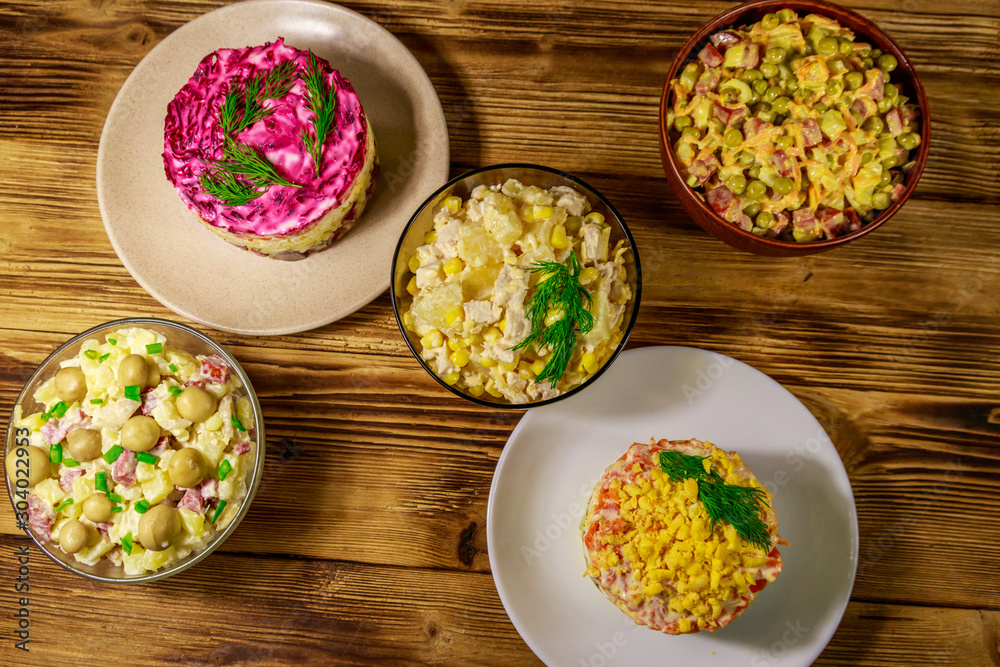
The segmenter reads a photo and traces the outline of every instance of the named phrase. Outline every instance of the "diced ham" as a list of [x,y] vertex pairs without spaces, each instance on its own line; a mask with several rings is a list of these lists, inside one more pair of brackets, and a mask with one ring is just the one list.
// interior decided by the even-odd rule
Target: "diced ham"
[[814,235],[817,239],[821,232],[817,227],[818,222],[815,213],[809,209],[804,208],[793,211],[793,226],[795,230],[801,231],[807,234]]
[[871,97],[865,96],[858,96],[851,105],[851,110],[859,116],[862,122],[868,118],[874,116],[877,112],[877,104]]
[[149,450],[149,454],[158,457],[162,457],[170,448],[170,435],[164,435],[157,441],[156,445]]
[[153,393],[152,388],[147,388],[143,393],[143,399],[140,408],[140,412],[144,415],[149,416],[155,407],[159,404],[159,400]]
[[876,101],[882,99],[884,95],[885,76],[881,69],[870,69],[865,72],[866,82],[855,92],[856,96],[867,96]]
[[699,53],[697,57],[708,67],[713,68],[719,67],[723,63],[724,59],[718,50],[711,44],[707,44]]
[[185,382],[185,387],[194,386],[201,387],[199,388],[204,388],[206,384],[204,380],[200,380],[192,378]]
[[689,173],[697,177],[700,183],[703,184],[720,168],[720,164],[713,154],[711,154],[700,160],[695,161],[689,168]]
[[843,211],[847,220],[846,232],[853,232],[861,229],[862,223],[859,217],[853,208],[848,208]]
[[49,444],[55,444],[61,442],[70,431],[83,427],[90,421],[87,416],[80,408],[66,414],[61,418],[57,419],[51,419],[41,427],[41,434]]
[[177,508],[185,508],[200,515],[204,511],[205,507],[204,499],[196,487],[187,490],[182,498],[177,504]]
[[760,134],[768,131],[774,127],[772,124],[755,117],[751,117],[745,121],[743,128],[747,141],[751,141]]
[[218,495],[218,481],[214,479],[206,479],[196,488],[202,497],[207,499],[219,496]]
[[741,103],[734,107],[728,107],[716,101],[713,108],[713,113],[714,117],[729,126],[734,125],[738,120],[747,115],[748,111],[747,107]]
[[710,40],[715,47],[723,49],[727,48],[741,41],[738,35],[729,31],[720,31],[710,36]]
[[774,215],[775,221],[769,231],[775,237],[779,236],[785,232],[790,222],[788,215],[781,211],[774,211]]
[[60,486],[64,492],[68,494],[72,493],[72,484],[74,480],[84,475],[85,473],[81,467],[69,468],[64,467],[61,472],[60,477]]
[[760,56],[760,44],[749,42],[743,45],[743,52],[741,60],[738,62],[737,67],[748,69],[757,67]]
[[894,108],[885,115],[886,126],[891,136],[896,137],[903,133],[903,124],[899,108]]
[[823,135],[818,122],[814,119],[810,118],[803,121],[801,125],[803,138],[806,148],[820,143],[823,139]]
[[775,151],[772,157],[772,166],[776,168],[781,176],[788,178],[792,177],[795,169],[795,163],[787,154],[784,150],[780,149]]
[[137,466],[137,460],[134,452],[129,449],[125,448],[115,461],[112,467],[112,480],[126,488],[131,487],[136,481],[135,470]]
[[918,106],[911,104],[903,104],[900,108],[902,120],[908,125],[917,119],[919,113]]
[[113,524],[109,522],[99,523],[95,524],[97,529],[107,537],[111,528]]
[[230,372],[230,367],[227,361],[218,355],[211,355],[201,360],[200,374],[211,382],[219,384],[224,384],[228,379]]
[[751,219],[742,212],[739,199],[733,195],[731,191],[725,186],[719,186],[706,192],[706,201],[713,210],[728,221],[734,223],[742,229],[749,231],[753,226]]
[[905,185],[902,183],[898,183],[893,186],[890,196],[893,202],[899,201],[902,197],[905,190]]
[[238,455],[242,455],[247,453],[250,449],[250,441],[236,442],[233,447],[233,452]]
[[45,541],[51,539],[51,531],[55,516],[53,509],[44,501],[35,496],[32,492],[27,495],[29,524],[39,538]]
[[836,238],[840,233],[847,221],[843,212],[836,209],[827,207],[819,211],[818,219],[823,231],[825,238],[829,239]]
[[721,72],[717,69],[708,69],[699,78],[695,86],[695,93],[702,95],[715,91],[721,79]]

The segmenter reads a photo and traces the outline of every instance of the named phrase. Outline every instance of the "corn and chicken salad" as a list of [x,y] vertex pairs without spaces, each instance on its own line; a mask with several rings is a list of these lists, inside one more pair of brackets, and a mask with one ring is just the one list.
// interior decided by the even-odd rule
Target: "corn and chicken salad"
[[46,410],[23,416],[20,405],[14,409],[15,436],[5,463],[18,512],[24,506],[28,524],[39,539],[51,542],[83,564],[94,565],[104,559],[123,568],[125,575],[139,575],[171,565],[200,550],[238,514],[257,455],[253,437],[254,411],[240,380],[220,355],[196,356],[171,345],[164,335],[147,329],[125,328],[82,343],[78,354],[62,362],[59,370],[38,388],[33,397]]
[[773,582],[782,569],[776,518],[769,495],[735,452],[726,452],[710,443],[693,439],[685,441],[653,441],[633,444],[621,458],[607,468],[594,490],[582,527],[588,575],[599,589],[636,623],[669,634],[683,634],[722,628],[745,610],[767,583]]
[[814,14],[801,17],[786,8],[751,25],[713,33],[709,42],[669,85],[673,101],[666,117],[674,152],[687,182],[717,214],[741,229],[760,236],[798,242],[831,239],[857,230],[902,197],[906,176],[914,165],[910,153],[920,145],[917,108],[890,77],[899,64],[896,57],[855,39],[854,32],[832,19]]
[[627,283],[624,254],[631,251],[622,240],[611,246],[611,228],[583,195],[566,185],[544,189],[509,179],[502,184],[475,187],[467,201],[455,196],[446,198],[434,216],[434,228],[409,260],[410,278],[406,289],[414,299],[401,317],[405,328],[419,335],[420,355],[440,378],[472,396],[517,404],[551,399],[581,384],[612,356],[623,335],[623,316],[632,292]]

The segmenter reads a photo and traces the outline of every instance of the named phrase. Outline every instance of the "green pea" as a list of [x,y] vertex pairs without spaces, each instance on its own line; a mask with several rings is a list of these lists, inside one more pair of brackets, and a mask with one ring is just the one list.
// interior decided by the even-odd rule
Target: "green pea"
[[794,188],[794,182],[791,178],[780,177],[774,180],[773,188],[777,194],[784,196],[790,194]]
[[762,95],[762,100],[768,103],[772,103],[772,110],[774,100],[782,93],[781,89],[777,86],[770,86]]
[[867,119],[862,126],[864,130],[878,134],[882,132],[884,128],[884,123],[882,119],[876,115]]
[[756,202],[752,202],[742,209],[743,213],[752,218],[757,216],[760,212],[761,208],[760,204]]
[[752,88],[754,92],[758,95],[763,95],[768,89],[768,84],[766,80],[762,79],[758,79],[753,81]]
[[727,188],[735,195],[739,195],[743,193],[747,185],[747,180],[742,174],[738,174],[727,179],[726,184]]
[[872,202],[874,209],[883,210],[889,207],[891,203],[891,198],[889,194],[882,192],[877,192],[872,197]]
[[751,82],[758,79],[762,79],[762,75],[759,70],[752,68],[746,70],[741,76],[744,81]]
[[888,170],[884,170],[881,176],[879,186],[882,187],[889,185],[892,181],[892,175]]
[[880,113],[886,113],[894,107],[893,100],[884,96],[883,98],[877,101],[877,108]]
[[747,173],[750,178],[755,179],[759,178],[760,172],[761,169],[759,165],[754,165],[749,169]]
[[712,127],[716,132],[721,133],[725,132],[726,128],[727,127],[725,123],[718,119],[713,119],[711,122]]
[[817,102],[813,107],[814,110],[819,113],[823,113],[828,110],[827,105],[821,102]]
[[764,78],[770,79],[778,75],[778,67],[773,63],[765,62],[760,65],[760,72]]
[[854,45],[856,55],[862,58],[868,58],[871,53],[871,45],[866,43],[858,43]]
[[778,19],[783,23],[787,23],[794,20],[798,17],[793,10],[787,8],[778,11],[777,15]]
[[915,133],[905,133],[897,136],[897,142],[901,148],[909,151],[915,149],[920,143],[920,136]]
[[723,141],[727,147],[733,148],[737,147],[743,143],[743,136],[739,129],[731,127],[726,129],[723,136]]
[[750,151],[744,150],[739,155],[737,159],[743,165],[747,167],[751,166],[755,163],[756,159],[754,154]]
[[834,55],[839,50],[839,45],[836,39],[832,37],[825,37],[820,39],[816,46],[816,50],[818,54],[827,56]]
[[766,49],[764,56],[764,62],[776,65],[782,63],[786,57],[786,53],[785,49],[779,46],[771,46]]
[[861,165],[866,165],[870,163],[874,159],[874,155],[869,152],[863,152],[861,155]]
[[787,135],[783,135],[775,140],[775,145],[776,149],[782,150],[786,150],[794,145],[794,139]]
[[784,115],[788,113],[789,111],[791,100],[786,96],[778,96],[772,103],[772,109],[775,113]]
[[757,117],[761,120],[770,123],[774,121],[775,117],[775,113],[770,110],[759,110],[757,113]]
[[839,45],[839,53],[843,56],[847,57],[855,55],[855,48],[854,43],[850,40],[845,38],[840,40]]
[[691,116],[687,115],[676,116],[674,123],[675,128],[679,131],[683,131],[684,129],[692,126],[693,122]]
[[789,79],[785,84],[785,88],[787,92],[791,93],[795,93],[799,89],[799,85],[795,79]]
[[843,83],[840,80],[834,79],[828,82],[826,88],[827,95],[833,98],[838,98],[843,93],[844,87]]
[[882,56],[882,52],[880,49],[874,48],[869,54],[872,59],[877,59]]
[[[752,180],[746,187],[746,193],[749,198],[756,200],[762,199],[766,195],[767,187],[762,181],[756,180]],[[751,169],[751,177],[756,178],[759,174],[759,168],[757,168],[758,173],[755,176],[752,172],[755,170]]]
[[895,155],[891,155],[881,161],[884,170],[888,170],[893,168],[899,165],[899,158]]
[[855,90],[861,87],[864,83],[864,75],[860,72],[850,72],[845,75],[844,79],[848,89]]
[[874,60],[870,57],[865,57],[862,61],[863,68],[867,70],[872,69],[874,65]]
[[766,229],[768,229],[773,226],[775,219],[774,215],[769,211],[761,211],[756,218],[755,224],[759,227]]
[[897,97],[899,93],[896,85],[890,83],[884,85],[884,92],[883,94],[885,98],[893,99]]
[[769,13],[762,18],[761,23],[763,29],[768,31],[773,30],[780,25],[780,20],[775,14]]
[[687,136],[695,139],[696,140],[700,140],[701,136],[699,130],[693,127],[688,126],[682,130],[682,136]]
[[894,137],[888,134],[884,134],[878,138],[879,154],[888,154],[896,149],[898,145]]

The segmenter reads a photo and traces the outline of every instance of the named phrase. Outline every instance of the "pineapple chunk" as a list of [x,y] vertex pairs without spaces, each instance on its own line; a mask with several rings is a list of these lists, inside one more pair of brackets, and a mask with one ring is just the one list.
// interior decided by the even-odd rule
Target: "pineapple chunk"
[[415,318],[415,324],[418,334],[425,335],[434,329],[444,331],[449,329],[446,318],[447,313],[452,307],[460,306],[463,302],[462,286],[457,281],[422,290],[414,299],[411,311]]
[[485,228],[502,247],[508,248],[522,235],[523,225],[510,199],[501,193],[492,192],[485,197],[483,223]]
[[468,224],[462,226],[459,232],[458,247],[458,256],[471,267],[476,268],[491,264],[501,263],[503,259],[503,250],[482,225]]

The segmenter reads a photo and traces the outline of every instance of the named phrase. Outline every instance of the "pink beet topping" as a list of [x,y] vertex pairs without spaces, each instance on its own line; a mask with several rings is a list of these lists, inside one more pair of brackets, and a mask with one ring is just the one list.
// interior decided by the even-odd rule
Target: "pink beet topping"
[[[261,235],[284,235],[298,232],[340,204],[350,191],[366,159],[367,132],[364,113],[357,96],[349,82],[325,61],[317,59],[327,72],[327,84],[336,90],[337,104],[335,120],[324,145],[321,173],[316,177],[312,158],[300,139],[302,131],[312,132],[313,113],[307,105],[306,88],[301,76],[309,62],[309,53],[285,45],[280,37],[275,43],[241,49],[221,49],[204,58],[189,81],[168,105],[165,127],[164,167],[168,178],[178,191],[183,201],[207,223],[231,232]],[[199,182],[200,174],[208,168],[205,160],[222,158],[223,137],[219,124],[219,110],[227,91],[258,71],[266,71],[291,59],[298,63],[300,77],[283,98],[264,101],[265,108],[273,111],[267,117],[242,131],[234,138],[262,151],[283,178],[302,187],[273,186],[247,205],[228,207],[204,192]]]

